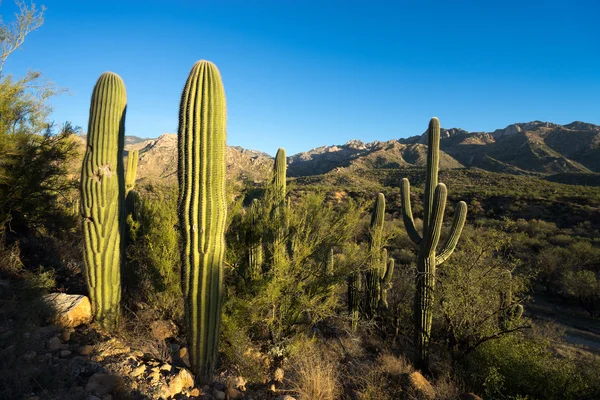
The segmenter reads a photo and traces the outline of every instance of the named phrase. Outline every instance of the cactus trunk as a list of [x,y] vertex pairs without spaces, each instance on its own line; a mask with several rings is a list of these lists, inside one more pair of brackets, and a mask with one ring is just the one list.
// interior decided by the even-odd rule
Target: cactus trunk
[[85,242],[84,257],[86,276],[94,318],[102,326],[108,329],[114,329],[118,325],[120,310],[121,288],[121,264],[124,258],[123,252],[124,222],[124,170],[122,156],[124,141],[124,127],[126,108],[126,93],[124,83],[118,75],[108,72],[101,75],[94,88],[91,100],[86,152],[83,161],[81,179],[81,208],[83,219],[83,230]]
[[227,209],[225,182],[226,166],[225,162],[226,140],[226,107],[224,91],[219,71],[213,63],[199,60],[193,67],[186,82],[181,98],[178,134],[178,169],[179,191],[178,208],[180,229],[182,233],[182,286],[185,302],[185,314],[191,366],[199,382],[206,383],[212,380],[216,362],[223,289],[223,268],[225,245],[224,233]]
[[356,331],[358,325],[360,302],[360,298],[362,282],[361,274],[357,272],[352,274],[348,278],[348,289],[347,293],[348,297],[348,305],[349,313],[351,318],[351,322],[352,330]]
[[381,265],[383,256],[382,252],[384,219],[385,213],[385,196],[380,192],[377,197],[371,220],[369,249],[371,257],[370,268],[366,273],[365,292],[365,309],[366,315],[370,318],[374,317],[380,298],[380,281],[382,272],[386,267]]

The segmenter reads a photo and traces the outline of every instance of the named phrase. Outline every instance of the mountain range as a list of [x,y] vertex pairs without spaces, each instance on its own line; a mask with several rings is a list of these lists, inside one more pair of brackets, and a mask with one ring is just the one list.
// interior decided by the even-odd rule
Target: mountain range
[[[566,125],[537,121],[523,123],[516,123],[492,132],[469,132],[459,128],[442,129],[440,145],[440,168],[447,169],[474,167],[494,172],[540,175],[600,173],[600,126],[577,121]],[[317,175],[346,169],[350,171],[365,169],[420,167],[426,166],[427,136],[426,132],[420,135],[390,141],[366,143],[358,140],[352,140],[343,145],[323,146],[288,157],[288,176],[295,177]],[[177,164],[177,134],[164,134],[157,138],[145,140],[130,136],[126,142],[126,150],[139,149],[138,179],[175,181]],[[239,181],[263,181],[269,176],[273,160],[269,155],[261,152],[230,146],[227,151],[227,168],[229,177]]]

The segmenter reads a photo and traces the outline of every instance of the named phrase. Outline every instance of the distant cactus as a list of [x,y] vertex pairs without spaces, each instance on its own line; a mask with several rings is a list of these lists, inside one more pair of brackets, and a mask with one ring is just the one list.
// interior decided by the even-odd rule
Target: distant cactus
[[440,136],[440,126],[438,118],[432,118],[429,125],[428,134],[428,148],[423,227],[422,237],[416,230],[412,213],[410,201],[410,185],[408,179],[403,179],[401,190],[403,220],[408,235],[415,244],[419,246],[417,266],[416,292],[414,314],[415,324],[416,344],[421,365],[426,365],[428,357],[428,348],[430,339],[434,299],[434,294],[436,275],[436,267],[440,265],[452,254],[459,239],[466,218],[467,210],[466,203],[462,201],[458,203],[451,228],[450,235],[439,252],[435,252],[440,236],[446,202],[447,192],[446,186],[442,183],[438,183],[439,146]]
[[394,263],[395,265],[394,259],[390,258],[387,262],[387,267],[385,268],[385,272],[383,276],[380,284],[381,288],[380,303],[379,302],[380,307],[386,309],[388,308],[387,295],[387,291],[392,288],[392,280],[394,269]]
[[359,272],[355,272],[348,277],[348,283],[347,298],[349,313],[351,318],[351,322],[352,330],[356,331],[358,324],[361,298],[362,282],[361,274]]
[[[371,220],[369,248],[371,257],[369,270],[366,272],[365,293],[365,310],[366,314],[370,319],[374,316],[379,302],[380,290],[380,282],[382,271],[385,267],[382,263],[383,253],[382,249],[383,243],[383,234],[385,210],[385,196],[380,192],[377,196]],[[384,256],[387,258],[387,251]]]
[[508,282],[506,290],[500,294],[501,298],[501,307],[503,311],[500,315],[500,323],[504,329],[508,328],[513,322],[517,321],[521,318],[524,311],[524,307],[520,304],[515,304],[512,293],[513,289],[513,278],[512,273],[509,269],[505,272],[505,276]]
[[334,266],[335,268],[334,261],[334,251],[333,247],[330,249],[326,263],[326,269],[325,271],[326,275],[330,277],[334,275]]
[[227,213],[225,152],[226,148],[226,101],[220,73],[214,64],[204,60],[196,63],[191,70],[182,93],[179,114],[178,143],[178,170],[179,194],[178,205],[179,221],[182,237],[182,283],[185,302],[185,316],[191,366],[199,382],[206,383],[212,381],[216,362],[221,315],[223,288],[223,267],[225,247],[224,233]]
[[249,223],[247,240],[248,264],[248,268],[249,270],[246,277],[252,280],[255,280],[259,278],[262,269],[263,259],[263,250],[262,239],[257,232],[257,227],[259,223],[259,217],[260,202],[258,199],[254,199],[248,211],[249,217]]
[[120,310],[121,288],[121,264],[124,258],[123,250],[124,224],[124,171],[122,159],[126,105],[126,91],[122,79],[114,73],[108,72],[101,75],[94,88],[91,100],[86,152],[83,161],[81,177],[81,197],[83,221],[83,231],[85,240],[84,253],[87,280],[94,317],[99,324],[108,329],[114,329],[118,325]]
[[279,205],[283,203],[286,195],[286,163],[287,165],[286,156],[286,152],[284,148],[279,148],[276,154],[274,166],[273,180],[274,182],[274,192],[275,202]]
[[138,161],[139,155],[139,150],[134,150],[129,153],[127,159],[127,167],[126,172],[125,183],[126,193],[134,189],[135,185],[137,170]]

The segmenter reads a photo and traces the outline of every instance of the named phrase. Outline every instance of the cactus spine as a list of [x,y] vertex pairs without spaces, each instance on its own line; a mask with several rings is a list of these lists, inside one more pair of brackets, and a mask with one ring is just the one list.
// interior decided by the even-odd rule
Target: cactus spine
[[214,64],[203,60],[197,62],[191,70],[182,93],[179,114],[178,141],[178,170],[179,192],[178,204],[179,222],[182,235],[182,287],[185,300],[185,313],[191,365],[198,381],[207,382],[212,380],[215,367],[220,324],[223,287],[223,268],[225,245],[224,234],[227,208],[225,180],[226,176],[225,152],[226,148],[226,106],[225,95],[219,71]]
[[466,218],[467,210],[466,203],[462,201],[457,204],[450,234],[440,251],[435,252],[439,241],[447,195],[447,187],[442,183],[438,183],[439,145],[440,139],[440,126],[438,118],[432,118],[429,125],[428,134],[428,145],[427,166],[424,205],[423,231],[421,236],[416,230],[410,204],[410,185],[408,179],[403,178],[401,190],[403,220],[408,234],[412,241],[419,247],[417,265],[416,292],[414,309],[415,331],[415,340],[420,361],[423,367],[427,367],[428,351],[431,329],[434,295],[436,267],[440,265],[452,254],[459,239]]
[[[379,302],[381,271],[386,267],[381,265],[383,253],[382,251],[383,241],[383,233],[385,210],[385,197],[382,192],[377,195],[374,209],[372,215],[370,229],[370,242],[369,242],[371,258],[370,267],[366,274],[365,291],[365,312],[369,318],[374,316]],[[387,250],[384,255],[387,259]]]
[[127,159],[127,167],[125,179],[125,187],[127,192],[134,190],[137,171],[138,160],[139,156],[139,150],[134,150],[129,153]]
[[118,324],[120,310],[121,288],[121,264],[124,258],[123,252],[124,216],[124,180],[122,155],[124,142],[124,128],[126,109],[126,90],[122,79],[114,73],[106,72],[100,76],[93,90],[91,100],[86,152],[83,161],[81,177],[81,206],[83,218],[83,231],[85,240],[84,255],[87,282],[94,317],[99,324],[108,329],[114,329]]

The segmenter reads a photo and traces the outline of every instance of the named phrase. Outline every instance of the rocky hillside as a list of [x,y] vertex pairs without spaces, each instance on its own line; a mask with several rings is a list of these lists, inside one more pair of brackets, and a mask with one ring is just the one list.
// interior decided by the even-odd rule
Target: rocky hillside
[[[591,172],[600,173],[600,126],[579,122],[563,125],[546,122],[536,121],[525,123],[519,123],[491,132],[469,132],[459,128],[441,129],[440,169],[451,169],[465,167],[475,167],[490,171],[517,174],[569,175],[588,176]],[[391,141],[366,143],[355,139],[342,145],[324,146],[290,156],[288,160],[288,175],[294,177],[316,175],[343,170],[351,173],[356,170],[414,167],[424,167],[426,163],[427,137],[426,132],[421,135]],[[176,181],[177,156],[177,134],[164,134],[156,139],[142,139],[135,137],[127,137],[125,150],[139,149],[138,177],[141,181],[158,180],[169,183]],[[236,147],[227,147],[227,164],[228,176],[236,182],[250,181],[259,182],[266,180],[270,174],[273,160],[268,154]]]
[[[441,129],[441,168],[476,167],[490,171],[522,174],[535,173],[547,174],[600,172],[600,126],[581,122],[574,122],[564,126],[547,122],[536,121],[532,122],[512,124],[503,129],[498,129],[493,132],[469,132],[459,128]],[[426,132],[421,135],[385,142],[365,143],[355,140],[340,146],[325,146],[289,157],[290,176],[304,176],[324,173],[341,168],[387,168],[425,165],[425,160],[427,136]]]

